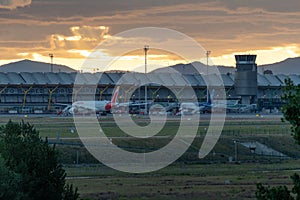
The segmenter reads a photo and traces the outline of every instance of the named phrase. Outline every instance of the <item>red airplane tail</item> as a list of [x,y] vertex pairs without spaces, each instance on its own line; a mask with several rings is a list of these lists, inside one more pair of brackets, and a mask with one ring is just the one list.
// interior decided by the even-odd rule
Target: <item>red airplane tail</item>
[[117,86],[117,87],[112,98],[111,102],[112,106],[114,106],[117,100],[118,95],[120,86]]
[[120,86],[117,86],[117,87],[113,95],[111,102],[110,102],[105,106],[105,110],[108,111],[112,110],[111,109],[116,103],[119,91]]

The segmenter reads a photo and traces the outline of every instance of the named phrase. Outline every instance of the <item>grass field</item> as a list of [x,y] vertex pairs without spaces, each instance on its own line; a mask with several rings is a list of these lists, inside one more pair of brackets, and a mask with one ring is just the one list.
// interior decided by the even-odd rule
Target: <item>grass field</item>
[[[80,191],[84,191],[82,196],[94,199],[255,199],[255,195],[256,183],[260,182],[272,185],[281,185],[283,184],[291,186],[291,180],[288,178],[297,170],[300,163],[294,160],[290,161],[278,162],[270,164],[247,163],[239,164],[217,164],[201,165],[197,164],[195,165],[175,164],[157,172],[143,175],[126,174],[110,170],[105,167],[96,166],[92,167],[66,168],[70,176],[74,175],[75,179],[70,177],[69,181],[79,187]],[[83,177],[76,178],[78,175]]]
[[[58,143],[57,148],[61,153],[61,160],[68,174],[68,182],[72,183],[78,187],[82,197],[93,199],[218,199],[255,199],[255,184],[259,182],[272,185],[286,185],[290,187],[292,182],[289,177],[300,168],[300,146],[296,145],[291,135],[289,123],[282,123],[280,117],[261,118],[250,116],[237,118],[231,117],[227,119],[221,137],[211,153],[203,159],[198,159],[198,154],[209,123],[209,119],[204,119],[199,122],[198,134],[193,143],[186,153],[173,164],[161,170],[145,174],[130,174],[116,171],[103,165],[93,158],[81,144],[77,132],[70,133],[75,126],[72,118],[61,118],[21,116],[0,117],[0,124],[5,124],[10,118],[14,121],[18,122],[22,120],[32,123],[40,132],[42,138],[48,137],[50,141]],[[108,137],[113,137],[113,143],[128,151],[141,152],[153,151],[169,143],[178,128],[178,120],[169,120],[159,135],[169,137],[160,137],[143,140],[130,138],[122,132],[111,119],[104,118],[100,120],[102,129]],[[254,154],[247,148],[238,143],[236,152],[234,141],[256,141],[287,155],[288,159],[286,158]],[[146,125],[145,119],[136,117],[135,122],[141,125]],[[229,157],[235,158],[237,152],[238,162],[229,163]]]

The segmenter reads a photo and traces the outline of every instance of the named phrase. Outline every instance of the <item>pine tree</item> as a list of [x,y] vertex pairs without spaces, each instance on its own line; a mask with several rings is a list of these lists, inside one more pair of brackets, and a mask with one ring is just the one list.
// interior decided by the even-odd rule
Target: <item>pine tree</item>
[[[58,154],[54,147],[49,146],[47,139],[44,141],[39,137],[39,133],[31,124],[22,122],[20,124],[10,121],[4,126],[0,128],[0,140],[2,144],[0,147],[0,153],[5,161],[5,165],[9,171],[19,175],[19,186],[15,189],[24,196],[29,197],[24,199],[37,200],[43,199],[52,200],[71,200],[78,199],[79,195],[78,196],[77,188],[73,190],[73,186],[67,185],[65,179],[66,175],[65,171],[58,162]],[[10,179],[10,177],[6,177],[6,179]]]

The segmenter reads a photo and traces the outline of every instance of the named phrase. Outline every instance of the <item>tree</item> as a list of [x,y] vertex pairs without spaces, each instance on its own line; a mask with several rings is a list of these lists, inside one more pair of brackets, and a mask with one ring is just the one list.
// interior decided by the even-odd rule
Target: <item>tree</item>
[[20,181],[20,176],[11,171],[6,167],[4,159],[0,156],[0,199],[15,199],[15,200],[24,198],[25,197],[22,192],[18,189]]
[[283,115],[284,117],[283,121],[288,121],[291,125],[291,129],[294,138],[297,143],[300,144],[300,94],[300,85],[295,86],[291,79],[285,79],[285,83],[286,85],[284,89],[284,93],[282,96],[282,100],[286,102],[286,103],[282,108]]
[[266,187],[264,186],[260,183],[257,184],[256,198],[259,200],[293,200],[295,199],[291,196],[290,192],[286,186],[280,186],[271,188],[268,186]]
[[[282,121],[288,121],[291,125],[291,130],[293,134],[293,137],[298,144],[300,144],[300,85],[295,86],[291,79],[285,79],[285,85],[284,92],[281,98],[286,104],[282,107],[283,117]],[[260,183],[257,184],[256,196],[258,200],[280,200],[284,199],[291,200],[300,200],[300,179],[299,175],[295,173],[291,178],[294,186],[290,192],[286,186],[282,186],[274,187],[270,188],[269,186],[265,187]]]
[[[44,141],[39,137],[39,133],[33,126],[28,123],[15,123],[10,120],[6,125],[1,127],[0,132],[0,141],[2,144],[0,147],[0,153],[5,161],[5,165],[9,171],[19,176],[19,183],[18,188],[13,188],[18,192],[27,197],[26,199],[35,200],[39,199],[56,200],[69,200],[78,199],[79,196],[76,188],[74,189],[72,185],[67,185],[65,181],[66,174],[65,171],[58,162],[58,154],[54,147],[49,146],[47,139]],[[9,175],[6,179],[10,180]]]
[[299,175],[295,173],[291,178],[293,182],[294,187],[293,185],[292,191],[289,191],[287,187],[285,186],[272,187],[272,188],[268,186],[264,186],[260,183],[257,184],[256,198],[259,200],[300,200],[300,179]]

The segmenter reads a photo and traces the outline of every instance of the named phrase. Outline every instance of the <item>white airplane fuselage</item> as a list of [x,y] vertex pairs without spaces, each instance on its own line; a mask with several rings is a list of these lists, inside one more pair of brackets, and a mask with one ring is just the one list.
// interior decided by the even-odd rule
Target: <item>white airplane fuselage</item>
[[62,114],[62,115],[69,114],[78,114],[95,113],[93,112],[100,113],[105,113],[110,112],[112,108],[116,103],[119,90],[119,86],[118,86],[115,91],[114,93],[111,101],[106,100],[98,101],[76,101],[70,105],[69,105],[63,110],[59,113],[59,115]]
[[77,101],[73,103],[71,109],[68,111],[72,114],[77,113],[96,112],[108,112],[110,111],[112,106],[110,101]]

